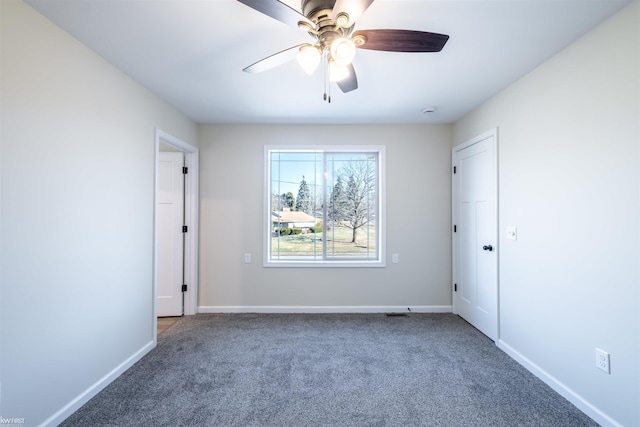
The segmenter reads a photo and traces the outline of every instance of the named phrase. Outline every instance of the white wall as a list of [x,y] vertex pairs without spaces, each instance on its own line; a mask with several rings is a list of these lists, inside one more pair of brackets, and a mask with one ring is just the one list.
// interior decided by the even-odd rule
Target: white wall
[[[640,425],[640,279],[639,272],[640,248],[639,122],[640,118],[640,23],[639,2],[635,1],[621,12],[457,123],[453,129],[457,144],[493,127],[499,127],[500,240],[500,346],[527,365],[602,424]],[[599,347],[611,353],[611,376],[595,368],[595,347]],[[518,226],[518,241],[505,241],[506,225]]]
[[21,2],[14,0],[1,0],[1,14],[1,208],[1,388],[0,416],[24,418],[27,426],[59,421],[93,385],[139,352],[147,351],[153,345],[152,288],[155,127],[197,145],[197,126]]
[[[339,310],[371,310],[375,307],[403,306],[424,309],[451,309],[450,217],[451,213],[450,178],[450,162],[451,126],[340,126],[318,125],[266,126],[211,125],[201,127],[200,151],[201,241],[199,305],[202,311],[267,310],[275,305],[280,311],[312,306],[319,311],[335,306]],[[263,240],[262,229],[264,145],[341,144],[386,145],[387,199],[387,268],[263,268],[261,260]],[[253,253],[253,264],[243,264],[245,252]],[[392,252],[400,254],[400,263],[393,265],[390,261]]]

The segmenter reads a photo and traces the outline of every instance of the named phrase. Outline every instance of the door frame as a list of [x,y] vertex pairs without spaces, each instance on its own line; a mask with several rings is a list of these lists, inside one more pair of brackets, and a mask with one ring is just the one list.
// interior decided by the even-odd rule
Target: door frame
[[457,300],[456,295],[455,284],[458,280],[457,276],[459,263],[458,252],[457,237],[453,229],[453,225],[456,224],[457,208],[456,203],[457,199],[456,194],[455,178],[453,174],[453,169],[456,165],[456,154],[466,148],[483,141],[493,136],[494,144],[493,160],[494,168],[493,172],[494,178],[494,186],[493,190],[495,195],[495,228],[496,232],[495,241],[497,246],[496,267],[496,330],[495,344],[498,345],[500,337],[500,249],[499,241],[500,233],[499,216],[500,218],[499,203],[499,176],[498,153],[498,128],[496,127],[485,132],[469,140],[454,146],[452,149],[451,164],[452,177],[451,186],[452,190],[452,277],[453,281],[452,286],[452,310],[454,314],[458,314]]
[[187,285],[187,290],[184,294],[184,315],[190,315],[197,314],[198,310],[197,304],[198,282],[198,233],[199,191],[198,187],[199,177],[199,149],[159,129],[155,129],[155,135],[154,171],[155,177],[154,200],[154,233],[153,284],[153,310],[154,340],[156,340],[157,332],[156,317],[157,319],[158,261],[157,229],[158,225],[157,214],[157,199],[159,184],[159,152],[161,143],[168,145],[184,153],[185,157],[185,165],[188,169],[188,173],[185,178],[185,221],[189,231],[185,234],[184,257],[185,278]]

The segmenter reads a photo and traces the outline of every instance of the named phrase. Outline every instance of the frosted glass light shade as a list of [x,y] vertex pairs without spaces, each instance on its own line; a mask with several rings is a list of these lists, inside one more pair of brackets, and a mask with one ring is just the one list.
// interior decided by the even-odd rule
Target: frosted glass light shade
[[353,60],[355,56],[356,52],[356,48],[354,44],[351,40],[346,38],[341,37],[334,40],[331,45],[330,52],[332,57],[335,62],[341,65],[346,65],[350,64]]
[[318,49],[313,46],[309,45],[307,46],[303,46],[297,56],[297,60],[302,69],[309,75],[313,74],[319,64],[321,59],[321,55]]
[[344,79],[349,76],[349,71],[346,65],[339,64],[334,61],[329,61],[329,78],[330,82],[335,82],[340,81]]

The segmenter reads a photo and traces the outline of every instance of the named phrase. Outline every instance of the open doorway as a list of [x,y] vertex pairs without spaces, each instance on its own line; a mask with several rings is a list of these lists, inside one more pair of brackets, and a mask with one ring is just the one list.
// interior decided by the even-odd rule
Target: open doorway
[[156,218],[157,278],[157,318],[184,316],[184,284],[186,284],[185,255],[185,243],[187,234],[185,212],[185,196],[187,169],[184,164],[184,153],[161,142],[158,155],[158,182],[156,196]]
[[178,225],[180,237],[180,270],[177,287],[175,291],[179,298],[181,314],[190,315],[197,313],[198,263],[198,149],[160,130],[156,130],[156,140],[155,147],[156,151],[155,172],[156,178],[154,212],[154,289],[153,293],[154,305],[154,337],[157,337],[158,329],[157,319],[159,315],[159,279],[163,273],[159,243],[163,239],[160,234],[167,225],[166,216],[159,204],[163,196],[160,191],[161,177],[163,173],[165,153],[176,153],[180,160],[181,186],[183,202],[177,210],[181,211],[179,220],[182,224]]

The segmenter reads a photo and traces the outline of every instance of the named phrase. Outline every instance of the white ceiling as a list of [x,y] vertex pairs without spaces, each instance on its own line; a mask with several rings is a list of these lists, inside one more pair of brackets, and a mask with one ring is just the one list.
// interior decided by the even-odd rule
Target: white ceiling
[[[630,0],[376,0],[356,23],[356,29],[408,29],[448,34],[450,39],[441,53],[394,53],[359,50],[354,63],[359,85],[356,91],[344,95],[334,83],[331,88],[332,104],[323,101],[324,86],[321,68],[309,78],[294,61],[259,74],[243,73],[243,68],[267,56],[292,46],[312,40],[308,34],[264,15],[234,0],[24,0],[31,6],[124,72],[198,123],[452,123],[543,62],[624,6]],[[436,106],[437,112],[423,114],[422,109]]]

